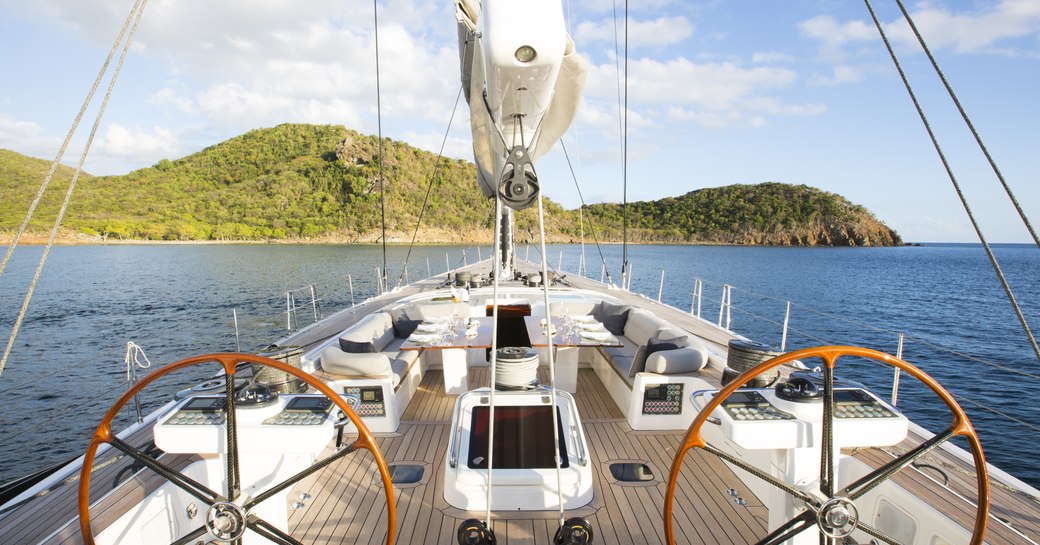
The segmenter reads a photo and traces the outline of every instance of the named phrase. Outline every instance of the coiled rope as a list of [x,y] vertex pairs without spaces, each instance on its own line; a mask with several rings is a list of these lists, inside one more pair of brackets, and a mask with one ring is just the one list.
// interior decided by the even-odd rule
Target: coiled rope
[[137,0],[131,10],[97,77],[60,150],[36,196],[15,238],[10,245],[0,266],[1,275],[30,220],[66,149],[98,87],[114,53],[125,37],[125,43],[78,163],[51,231],[46,245],[16,319],[3,354],[0,358],[0,373],[2,373],[28,310],[29,305],[34,294],[44,267],[59,230],[100,123],[141,19],[147,0]]

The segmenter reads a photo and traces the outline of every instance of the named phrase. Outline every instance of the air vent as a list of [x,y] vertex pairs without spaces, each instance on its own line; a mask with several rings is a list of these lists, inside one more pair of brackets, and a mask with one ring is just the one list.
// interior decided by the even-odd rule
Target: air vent
[[648,465],[644,463],[634,462],[626,462],[624,463],[614,463],[609,466],[611,474],[616,481],[623,482],[627,482],[640,483],[654,480],[654,476]]
[[389,471],[392,483],[397,484],[413,484],[418,483],[422,479],[424,472],[424,467],[420,465],[406,464],[389,464]]

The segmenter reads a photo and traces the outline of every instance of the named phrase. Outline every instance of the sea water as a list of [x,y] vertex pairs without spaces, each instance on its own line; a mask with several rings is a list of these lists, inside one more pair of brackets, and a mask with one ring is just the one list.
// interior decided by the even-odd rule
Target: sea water
[[[0,414],[0,483],[82,453],[99,418],[126,388],[126,343],[139,344],[154,366],[199,353],[238,350],[255,352],[286,335],[289,320],[295,327],[376,294],[384,260],[381,247],[341,245],[114,245],[57,247],[52,252],[0,382],[5,409]],[[1040,424],[1040,365],[980,246],[929,244],[918,247],[878,248],[784,248],[650,245],[627,248],[631,289],[691,313],[699,307],[701,318],[728,326],[738,334],[788,350],[826,344],[860,345],[895,354],[902,340],[904,358],[930,374],[957,397],[979,431],[989,461],[1035,486],[1040,485],[1040,454],[1032,446]],[[408,248],[390,246],[385,260],[390,287],[488,257],[490,248],[431,246],[412,249],[406,274],[401,271]],[[1029,245],[1000,245],[995,252],[1030,324],[1040,326],[1040,251]],[[571,275],[583,267],[588,277],[621,283],[622,248],[618,245],[553,245],[546,250],[548,264]],[[0,280],[0,330],[6,339],[43,249],[23,246]],[[898,393],[898,406],[933,431],[942,431],[952,419],[943,406],[917,400],[928,397],[923,386],[903,374]],[[893,370],[883,366],[840,362],[837,375],[864,382],[887,400],[892,394]],[[205,378],[212,369],[186,372],[145,391],[144,412],[160,406],[171,393]],[[518,246],[520,259],[541,260],[537,246]],[[136,417],[128,410],[115,421],[118,429],[131,423]],[[697,279],[702,287],[699,302],[694,294]],[[721,304],[728,284],[730,305]],[[311,285],[319,301],[311,302]]]

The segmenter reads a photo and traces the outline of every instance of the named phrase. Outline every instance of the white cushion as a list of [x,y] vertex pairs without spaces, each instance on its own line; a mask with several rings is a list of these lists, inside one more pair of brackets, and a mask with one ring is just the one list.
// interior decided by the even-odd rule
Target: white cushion
[[646,361],[645,371],[660,374],[679,374],[697,372],[707,364],[707,352],[691,347],[685,347],[676,349],[659,351],[651,354]]
[[634,309],[629,312],[626,324],[624,330],[624,336],[637,347],[646,344],[648,339],[655,336],[660,329],[667,324],[650,313],[641,309]]
[[375,378],[388,377],[392,375],[391,362],[387,355],[382,353],[345,353],[337,346],[330,346],[322,352],[320,360],[321,368],[329,373],[354,377]]
[[377,352],[381,351],[394,339],[393,324],[389,313],[379,312],[367,316],[343,333],[340,338],[350,341],[362,343],[371,342]]

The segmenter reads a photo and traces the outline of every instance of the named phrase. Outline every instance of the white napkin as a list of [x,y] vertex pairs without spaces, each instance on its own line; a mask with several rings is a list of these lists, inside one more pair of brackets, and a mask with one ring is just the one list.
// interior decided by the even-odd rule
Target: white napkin
[[583,331],[579,332],[581,336],[588,339],[600,341],[606,341],[612,339],[613,335],[608,331]]
[[604,331],[605,329],[602,323],[596,322],[592,322],[588,323],[576,323],[575,327],[585,331]]
[[596,322],[595,317],[590,315],[576,315],[571,317],[572,321],[576,323],[589,323]]
[[439,316],[437,317],[429,317],[424,319],[424,322],[432,324],[445,324],[453,321],[453,317],[449,316]]
[[421,323],[416,327],[415,331],[422,333],[428,333],[441,332],[445,330],[447,325],[446,323]]
[[413,333],[408,339],[411,342],[417,344],[427,344],[432,343],[440,339],[440,335],[430,334]]

